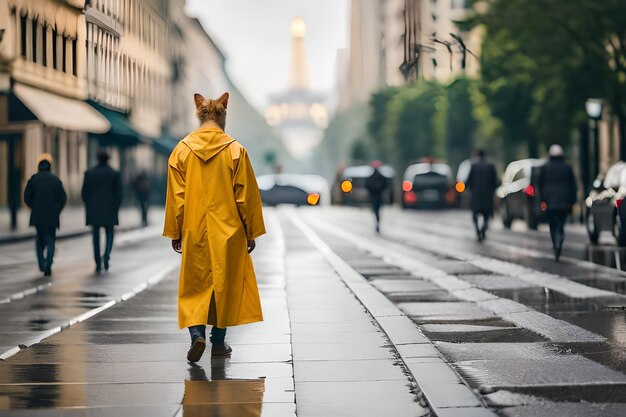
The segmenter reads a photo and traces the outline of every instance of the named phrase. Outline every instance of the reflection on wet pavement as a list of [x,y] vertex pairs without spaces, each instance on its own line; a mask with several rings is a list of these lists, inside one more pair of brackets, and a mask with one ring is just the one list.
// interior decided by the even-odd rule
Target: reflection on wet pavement
[[260,417],[261,413],[265,387],[265,379],[245,380],[225,379],[225,361],[211,359],[211,375],[213,379],[209,380],[203,368],[197,365],[192,365],[189,369],[189,380],[185,381],[183,404],[183,417],[197,417],[210,415],[228,417]]
[[[417,214],[399,213],[383,229],[382,237],[373,237],[367,221],[363,219],[367,212],[333,210],[334,216],[322,216],[312,211],[303,216],[337,254],[343,257],[347,246],[360,249],[362,261],[352,254],[344,259],[415,321],[429,338],[437,341],[436,346],[470,385],[485,395],[490,405],[497,407],[499,414],[509,416],[626,416],[626,309],[626,275],[596,266],[564,261],[557,269],[552,262],[523,251],[505,255],[489,246],[448,236],[449,227],[442,224],[442,234]],[[597,343],[584,342],[585,336],[573,341],[574,333],[566,328],[599,335]],[[395,257],[391,253],[399,244],[411,245]],[[418,224],[419,233],[407,233],[407,224]],[[366,237],[376,242],[360,245],[356,242]],[[415,258],[416,262],[398,261],[402,257]],[[592,402],[585,404],[569,404],[580,400]],[[424,232],[428,228],[429,240],[423,240]],[[431,285],[444,283],[441,289]]]

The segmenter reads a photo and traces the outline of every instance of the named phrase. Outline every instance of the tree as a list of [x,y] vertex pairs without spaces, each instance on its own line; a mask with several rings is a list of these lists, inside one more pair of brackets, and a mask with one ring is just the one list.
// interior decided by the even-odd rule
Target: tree
[[485,82],[483,90],[495,116],[502,120],[508,139],[517,144],[528,134],[529,154],[533,155],[540,144],[547,145],[553,142],[567,142],[573,130],[586,120],[583,103],[590,97],[605,98],[610,105],[620,124],[622,160],[626,158],[626,33],[626,2],[618,0],[481,0],[488,7],[474,7],[478,12],[466,22],[468,26],[483,25],[486,31],[481,60],[481,76]]
[[393,146],[391,158],[397,168],[403,168],[415,159],[426,156],[437,156],[438,142],[434,120],[437,112],[437,103],[442,95],[442,88],[437,83],[418,80],[414,85],[399,92],[389,101],[387,110],[388,116],[385,125],[384,135],[391,139]]
[[474,104],[472,100],[470,88],[472,82],[468,79],[463,77],[454,81],[446,87],[447,99],[448,104],[446,114],[446,146],[447,160],[452,167],[457,167],[461,161],[468,158],[474,145],[474,133],[477,126],[477,121],[473,113]]
[[368,129],[368,137],[372,144],[372,153],[377,159],[384,160],[390,160],[393,153],[393,146],[391,138],[386,133],[386,128],[388,121],[389,114],[388,110],[390,101],[401,90],[396,87],[389,87],[374,93],[371,98],[369,104],[369,117],[367,125]]

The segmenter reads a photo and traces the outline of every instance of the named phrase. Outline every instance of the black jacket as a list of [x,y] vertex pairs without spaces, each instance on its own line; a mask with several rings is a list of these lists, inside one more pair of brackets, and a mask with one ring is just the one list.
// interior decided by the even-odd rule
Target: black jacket
[[485,158],[480,157],[473,160],[467,182],[467,186],[471,191],[470,207],[474,211],[478,211],[485,212],[489,214],[493,213],[493,206],[494,194],[496,190],[498,182],[496,170],[494,164],[490,162]]
[[365,183],[365,187],[372,196],[380,196],[386,189],[388,185],[387,179],[378,169],[374,169],[374,171],[371,176],[366,179]]
[[86,225],[110,227],[118,224],[118,213],[122,199],[122,192],[121,177],[119,173],[109,166],[105,164],[100,164],[95,167],[85,172],[84,181],[82,191],[82,199],[85,205],[86,211]]
[[30,226],[49,226],[58,228],[60,224],[59,220],[60,214],[66,202],[67,197],[61,181],[53,174],[49,171],[45,170],[31,176],[27,184],[24,193],[24,201],[31,209]]
[[572,167],[561,157],[552,158],[544,165],[540,169],[538,181],[539,195],[542,201],[546,203],[548,211],[569,211],[577,199],[577,185],[574,173]]

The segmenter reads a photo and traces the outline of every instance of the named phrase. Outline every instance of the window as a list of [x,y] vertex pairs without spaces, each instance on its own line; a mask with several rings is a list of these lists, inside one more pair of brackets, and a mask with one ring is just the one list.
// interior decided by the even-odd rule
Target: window
[[27,56],[26,50],[27,48],[26,42],[27,36],[26,37],[27,27],[27,19],[25,15],[20,16],[21,34],[21,54],[22,58],[26,58]]
[[61,38],[62,42],[62,63],[60,63],[59,67],[61,68],[63,72],[67,73],[68,72],[67,63],[67,39],[64,37]]
[[513,182],[515,182],[524,179],[525,175],[524,174],[524,169],[522,168],[523,169],[519,169],[515,174],[513,178]]
[[52,41],[52,65],[53,69],[59,70],[58,53],[58,35],[56,30],[57,29],[53,27],[52,32],[51,43]]
[[72,74],[77,77],[77,39],[73,39],[75,40],[72,40]]
[[463,9],[467,8],[467,1],[465,0],[452,0],[452,8],[455,9]]
[[37,42],[38,38],[37,33],[38,24],[38,20],[31,20],[31,28],[30,26],[31,32],[31,50],[32,52],[30,57],[32,62],[37,62]]
[[42,29],[43,33],[42,32],[43,37],[42,41],[43,59],[42,64],[44,67],[48,65],[47,59],[48,55],[47,51],[48,51],[48,29],[46,25],[44,25]]

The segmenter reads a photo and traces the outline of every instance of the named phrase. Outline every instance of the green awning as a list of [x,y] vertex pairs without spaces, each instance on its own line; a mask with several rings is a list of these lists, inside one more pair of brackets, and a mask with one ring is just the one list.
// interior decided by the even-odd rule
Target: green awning
[[125,114],[105,107],[92,101],[88,103],[101,113],[111,123],[111,128],[109,132],[103,134],[91,135],[103,146],[134,146],[141,142],[140,134],[133,128]]

